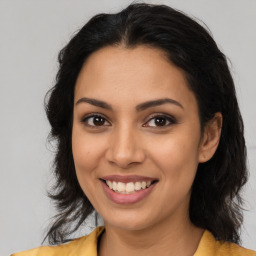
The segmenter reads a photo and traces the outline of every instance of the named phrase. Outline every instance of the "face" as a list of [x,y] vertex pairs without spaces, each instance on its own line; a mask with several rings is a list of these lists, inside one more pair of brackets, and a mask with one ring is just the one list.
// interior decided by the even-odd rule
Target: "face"
[[159,223],[176,219],[187,218],[191,189],[201,154],[201,136],[197,102],[193,93],[189,88],[186,80],[181,70],[169,62],[160,50],[143,46],[132,49],[114,46],[104,48],[92,54],[86,61],[78,77],[75,88],[73,128],[72,135],[72,147],[77,177],[81,187],[87,197],[104,220],[106,225],[131,230],[141,230]]

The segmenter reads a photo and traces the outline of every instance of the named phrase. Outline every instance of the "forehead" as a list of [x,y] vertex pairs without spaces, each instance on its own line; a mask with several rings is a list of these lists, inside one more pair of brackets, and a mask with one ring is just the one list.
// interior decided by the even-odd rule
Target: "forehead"
[[80,97],[96,97],[103,100],[109,99],[114,103],[122,100],[122,102],[131,101],[145,101],[149,98],[162,98],[167,96],[184,103],[189,102],[196,104],[195,98],[193,93],[189,88],[188,84],[183,71],[168,60],[164,52],[158,49],[145,46],[139,46],[135,48],[129,49],[119,46],[109,46],[99,50],[90,55],[84,64],[78,77],[75,90],[75,97],[76,101]]

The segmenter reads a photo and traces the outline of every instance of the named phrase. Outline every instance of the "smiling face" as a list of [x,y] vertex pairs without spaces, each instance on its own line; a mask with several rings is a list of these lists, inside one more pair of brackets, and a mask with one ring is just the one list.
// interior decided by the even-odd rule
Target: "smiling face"
[[189,88],[186,80],[181,70],[168,62],[160,50],[144,46],[140,46],[133,49],[128,49],[121,47],[106,47],[92,54],[86,61],[78,77],[75,88],[73,127],[72,136],[72,147],[75,166],[78,180],[82,189],[94,207],[104,219],[106,225],[131,230],[140,230],[170,220],[182,221],[188,218],[188,212],[191,188],[196,172],[198,164],[203,157],[201,139],[201,133],[197,102],[193,93]]

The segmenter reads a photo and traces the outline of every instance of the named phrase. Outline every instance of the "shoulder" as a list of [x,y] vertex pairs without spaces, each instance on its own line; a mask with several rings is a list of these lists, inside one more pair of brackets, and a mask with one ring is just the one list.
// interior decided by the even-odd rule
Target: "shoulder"
[[234,243],[226,242],[219,242],[219,240],[216,244],[218,255],[222,256],[223,255],[241,256],[256,256],[256,252],[242,247]]
[[77,256],[84,255],[92,256],[97,255],[97,240],[100,234],[103,232],[104,228],[102,227],[98,227],[91,233],[87,236],[82,237],[74,240],[68,243],[56,246],[43,246],[33,249],[22,252],[12,254],[11,256],[60,256],[72,254]]
[[236,244],[232,243],[225,242],[219,246],[219,254],[222,255],[242,256],[256,256],[256,252],[255,251],[244,248]]
[[205,256],[203,255],[212,256],[227,256],[225,255],[234,256],[256,256],[256,252],[248,249],[246,249],[234,243],[227,242],[217,241],[214,237],[209,231],[205,231],[200,242],[197,250],[194,256]]

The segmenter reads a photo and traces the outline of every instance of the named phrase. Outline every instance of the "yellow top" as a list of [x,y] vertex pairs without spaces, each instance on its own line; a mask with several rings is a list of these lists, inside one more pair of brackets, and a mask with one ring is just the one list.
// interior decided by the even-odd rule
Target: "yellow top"
[[[97,239],[104,229],[104,227],[97,227],[92,233],[87,236],[82,237],[74,240],[69,243],[57,246],[42,246],[37,248],[22,252],[13,254],[10,256],[97,256]],[[256,256],[256,252],[244,248],[237,245],[233,243],[216,241],[214,237],[209,231],[205,231],[202,237],[197,250],[194,256],[252,256]]]

